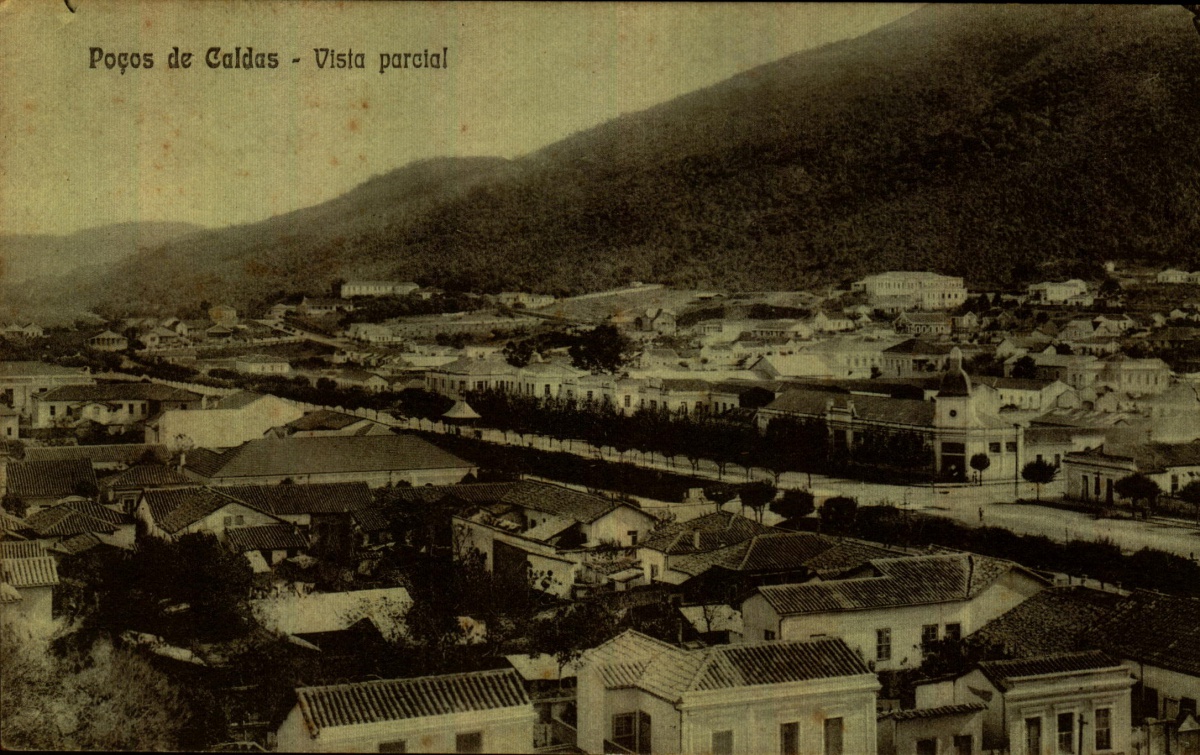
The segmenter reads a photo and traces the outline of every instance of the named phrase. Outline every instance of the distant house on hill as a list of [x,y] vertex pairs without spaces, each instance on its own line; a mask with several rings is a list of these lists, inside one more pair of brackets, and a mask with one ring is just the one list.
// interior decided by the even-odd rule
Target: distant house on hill
[[346,299],[361,296],[375,297],[384,296],[404,296],[414,292],[421,287],[417,283],[407,282],[371,280],[351,280],[342,284],[340,288],[340,297]]
[[89,338],[86,342],[89,348],[99,351],[123,351],[129,348],[129,343],[126,337],[111,330],[107,330]]

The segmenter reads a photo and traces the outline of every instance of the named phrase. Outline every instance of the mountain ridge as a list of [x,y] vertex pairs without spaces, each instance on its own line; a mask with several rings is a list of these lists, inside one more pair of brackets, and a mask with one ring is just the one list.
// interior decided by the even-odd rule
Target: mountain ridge
[[514,160],[478,158],[423,161],[383,174],[328,202],[255,224],[188,235],[111,267],[106,274],[66,281],[67,300],[117,310],[174,306],[179,298],[229,301],[240,307],[264,302],[280,290],[322,290],[342,276],[401,277],[450,288],[490,290],[521,288],[564,295],[638,280],[684,286],[731,288],[812,288],[889,268],[927,269],[964,276],[976,286],[1009,286],[1051,276],[1099,277],[1103,259],[1200,267],[1200,141],[1187,138],[1200,118],[1200,42],[1182,9],[1159,6],[929,6],[861,37],[798,53],[645,110],[617,118]]

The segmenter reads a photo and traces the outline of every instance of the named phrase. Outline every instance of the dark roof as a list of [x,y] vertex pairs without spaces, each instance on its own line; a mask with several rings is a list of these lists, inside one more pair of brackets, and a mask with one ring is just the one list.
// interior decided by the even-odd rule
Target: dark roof
[[1177,444],[1155,443],[1142,444],[1128,448],[1120,448],[1104,446],[1094,449],[1067,453],[1068,457],[1078,459],[1094,459],[1098,461],[1132,461],[1140,472],[1152,474],[1166,472],[1169,468],[1200,465],[1200,440],[1187,443]]
[[243,486],[222,486],[214,488],[225,494],[246,502],[253,507],[279,516],[309,514],[337,514],[355,511],[373,505],[373,496],[368,485],[363,482],[344,483],[290,484]]
[[209,479],[233,479],[245,477],[266,477],[340,473],[424,470],[433,469],[470,469],[471,464],[415,435],[398,435],[265,438],[251,441],[220,454],[189,455],[187,468]]
[[908,339],[900,343],[883,350],[884,354],[898,354],[931,355],[937,356],[948,355],[954,347],[948,344],[926,341],[919,339]]
[[[254,508],[243,501],[208,487],[193,487],[193,489],[162,492],[184,492],[189,493],[180,504],[159,519],[155,516],[158,527],[168,534],[174,534],[182,529],[231,504],[238,504],[248,508]],[[151,506],[151,513],[155,510]],[[151,496],[149,491],[146,496]]]
[[931,708],[896,710],[884,712],[878,715],[878,719],[888,719],[899,721],[972,714],[987,709],[987,704],[980,702],[948,705]]
[[97,483],[91,462],[85,459],[70,459],[53,461],[19,461],[9,462],[7,469],[7,488],[9,492],[23,499],[34,498],[59,498],[75,494],[82,483],[94,488]]
[[581,522],[592,522],[623,505],[604,498],[552,484],[535,481],[521,481],[504,483],[479,483],[444,486],[426,486],[418,488],[400,488],[392,491],[392,500],[434,502],[449,498],[480,505],[491,504],[506,504],[520,506],[564,518],[569,518]]
[[122,512],[96,502],[86,499],[75,499],[66,501],[53,508],[60,509],[69,509],[113,525],[124,525],[133,524],[131,517]]
[[796,389],[785,392],[765,408],[770,411],[824,417],[829,407],[847,411],[852,404],[856,417],[870,421],[926,427],[933,425],[934,403],[927,401],[856,394],[848,395],[816,390]]
[[164,446],[152,444],[108,444],[100,445],[45,447],[31,447],[26,449],[25,461],[54,461],[70,459],[87,459],[93,464],[122,464],[131,465],[140,461],[147,452],[152,452],[160,459],[166,459],[169,455]]
[[1116,668],[1120,668],[1121,664],[1100,650],[1051,654],[1022,659],[980,662],[979,667],[986,677],[1003,690],[1010,688],[1015,680],[1025,677],[1041,676]]
[[955,553],[873,560],[862,570],[874,572],[869,576],[800,584],[761,586],[757,590],[778,614],[789,615],[929,604],[965,600],[977,596],[998,579],[1017,567],[1010,562],[971,554]]
[[387,509],[380,507],[374,507],[354,511],[352,515],[355,522],[364,532],[376,532],[386,530],[391,526],[391,521]]
[[105,544],[94,534],[89,532],[73,536],[62,540],[55,544],[54,549],[68,555],[75,555]]
[[323,728],[372,724],[381,722],[528,706],[530,702],[520,678],[512,669],[416,678],[361,682],[317,687],[301,687],[296,690],[300,712],[311,734],[316,737]]
[[694,650],[685,650],[633,631],[629,630],[585,654],[584,663],[595,664],[608,689],[639,688],[670,701],[677,701],[685,693],[863,675],[871,673],[862,659],[839,638],[826,638],[717,646]]
[[161,464],[138,464],[103,480],[103,487],[110,489],[140,489],[163,486],[182,485],[192,485],[195,481],[174,468]]
[[129,382],[116,382],[91,385],[71,385],[56,387],[37,396],[40,401],[72,402],[95,401],[107,402],[132,401],[142,400],[149,401],[172,401],[187,402],[198,401],[202,398],[200,394],[169,386],[155,383]]
[[872,560],[895,557],[905,555],[902,551],[852,540],[840,539],[834,547],[817,554],[806,563],[807,567],[819,575],[825,577],[836,575],[855,569]]
[[331,430],[340,430],[351,425],[364,421],[364,418],[330,410],[317,410],[305,414],[298,419],[289,423],[285,426],[296,431]]
[[[686,521],[669,524],[643,542],[639,546],[664,552],[670,555],[676,555],[717,550],[747,540],[756,535],[772,532],[771,528],[731,512],[719,511]],[[699,547],[696,543],[697,531],[699,535]]]
[[307,539],[290,524],[272,524],[259,526],[236,528],[226,530],[226,540],[231,549],[240,552],[263,550],[275,550],[306,549],[309,545]]
[[1088,639],[1113,655],[1176,671],[1200,678],[1200,598],[1167,595],[1146,591],[1138,591],[1129,596],[1105,620],[1098,622]]
[[1101,621],[1112,614],[1122,600],[1121,595],[1076,586],[1045,589],[1024,601],[1004,614],[988,622],[973,634],[972,639],[986,645],[999,645],[1008,656],[1020,658],[1079,650],[1089,646],[1084,637]]
[[26,519],[39,537],[68,537],[91,532],[99,532],[111,534],[117,531],[118,525],[105,518],[98,518],[65,504],[40,510]]

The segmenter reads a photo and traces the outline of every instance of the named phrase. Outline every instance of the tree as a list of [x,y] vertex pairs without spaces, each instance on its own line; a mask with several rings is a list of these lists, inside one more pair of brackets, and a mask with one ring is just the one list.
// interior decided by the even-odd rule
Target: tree
[[1130,499],[1136,509],[1139,503],[1144,502],[1148,508],[1153,508],[1162,492],[1157,483],[1142,473],[1134,473],[1116,481],[1113,488],[1115,492],[1123,498]]
[[815,498],[811,492],[804,490],[786,490],[781,497],[770,504],[770,511],[788,520],[804,517],[812,513],[815,509]]
[[584,651],[603,643],[618,633],[618,617],[600,601],[591,600],[567,606],[535,620],[531,626],[530,641],[532,652],[552,655],[559,665],[560,673],[564,666],[578,659]]
[[990,457],[985,453],[975,453],[970,459],[969,462],[970,467],[976,471],[980,482],[982,482],[982,474],[991,466]]
[[1179,499],[1192,504],[1196,509],[1197,520],[1200,521],[1200,480],[1194,480],[1183,487],[1177,495]]
[[1026,355],[1021,357],[1014,363],[1012,371],[1012,377],[1024,379],[1036,379],[1037,371],[1036,361],[1030,356]]
[[534,353],[534,349],[533,342],[528,339],[522,340],[511,340],[504,345],[503,353],[507,363],[512,366],[519,368],[527,366],[531,360]]
[[1036,497],[1039,502],[1041,485],[1051,483],[1058,472],[1054,465],[1040,459],[1036,459],[1033,461],[1029,462],[1023,466],[1021,473],[1024,480],[1031,483],[1035,484]]
[[569,351],[574,367],[596,373],[618,373],[631,357],[633,343],[613,325],[603,324],[581,335],[578,341],[570,347]]
[[775,498],[777,491],[775,486],[765,481],[755,481],[739,486],[738,493],[743,506],[748,506],[754,511],[756,520],[761,523],[764,509]]
[[858,505],[856,499],[844,496],[836,496],[825,501],[821,507],[819,513],[822,524],[829,530],[836,533],[845,533],[851,530],[857,514]]
[[0,697],[0,745],[7,749],[109,751],[172,751],[202,749],[216,742],[203,739],[212,735],[213,726],[197,727],[199,697],[178,686],[139,655],[102,641],[83,653],[71,653],[63,660],[32,646],[32,641],[6,625],[0,638],[0,685],[5,691]]

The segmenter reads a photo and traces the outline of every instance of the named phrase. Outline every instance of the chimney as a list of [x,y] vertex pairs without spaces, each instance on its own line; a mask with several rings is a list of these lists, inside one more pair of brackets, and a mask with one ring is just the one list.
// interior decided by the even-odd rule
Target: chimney
[[181,450],[179,458],[178,471],[182,473],[184,469],[186,462],[186,450]]
[[966,597],[970,597],[971,593],[973,579],[974,565],[973,555],[968,554],[968,571],[966,587]]
[[693,545],[694,549],[699,550],[701,546],[701,531],[698,529],[693,531]]

